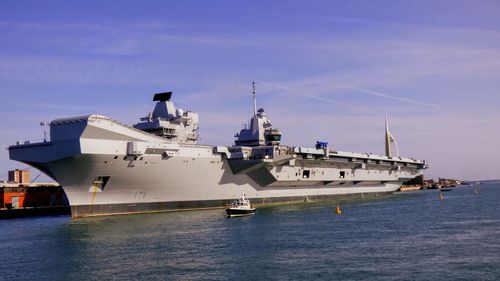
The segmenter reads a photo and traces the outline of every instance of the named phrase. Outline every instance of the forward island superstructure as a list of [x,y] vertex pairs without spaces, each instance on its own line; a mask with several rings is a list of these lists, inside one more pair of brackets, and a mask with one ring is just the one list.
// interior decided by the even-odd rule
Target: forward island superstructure
[[153,99],[156,103],[155,109],[132,127],[120,123],[105,116],[95,114],[54,120],[50,124],[50,141],[18,144],[9,147],[10,158],[30,165],[40,170],[62,185],[70,202],[73,217],[150,212],[187,209],[222,208],[243,193],[255,204],[323,199],[352,194],[368,195],[395,192],[403,182],[421,175],[426,166],[425,161],[401,157],[391,153],[395,140],[386,128],[386,156],[331,150],[326,142],[319,142],[312,148],[281,145],[281,131],[273,127],[263,108],[257,110],[254,91],[254,114],[248,126],[237,133],[234,146],[218,146],[198,144],[198,113],[174,108],[171,91],[154,95]]

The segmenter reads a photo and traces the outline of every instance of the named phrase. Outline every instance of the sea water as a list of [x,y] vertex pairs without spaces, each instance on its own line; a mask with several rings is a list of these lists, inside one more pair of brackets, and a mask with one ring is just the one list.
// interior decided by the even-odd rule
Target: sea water
[[419,191],[341,203],[342,215],[335,214],[335,202],[312,202],[259,208],[255,216],[227,219],[223,210],[177,212],[78,219],[74,220],[67,216],[0,220],[0,280],[500,280],[500,185],[485,184],[468,187],[459,187],[449,192],[443,192],[444,198],[440,199],[438,190]]

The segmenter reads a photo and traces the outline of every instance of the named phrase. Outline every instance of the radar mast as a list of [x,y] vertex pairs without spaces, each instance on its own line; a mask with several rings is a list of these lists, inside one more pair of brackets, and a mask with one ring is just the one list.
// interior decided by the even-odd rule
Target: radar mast
[[255,118],[257,114],[256,99],[256,95],[255,91],[256,87],[255,86],[255,82],[252,83],[253,93],[253,106],[254,112],[254,116]]

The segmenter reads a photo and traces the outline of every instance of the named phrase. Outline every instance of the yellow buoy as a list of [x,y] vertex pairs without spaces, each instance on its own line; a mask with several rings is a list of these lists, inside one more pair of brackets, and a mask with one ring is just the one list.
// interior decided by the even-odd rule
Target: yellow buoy
[[341,214],[342,212],[338,204],[337,205],[335,211],[336,214]]

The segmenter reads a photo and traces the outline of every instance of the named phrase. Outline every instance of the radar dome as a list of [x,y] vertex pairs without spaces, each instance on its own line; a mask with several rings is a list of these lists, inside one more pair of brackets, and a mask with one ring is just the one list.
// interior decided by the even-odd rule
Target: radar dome
[[176,110],[176,115],[178,116],[182,116],[184,112],[182,108],[181,110],[180,108]]

